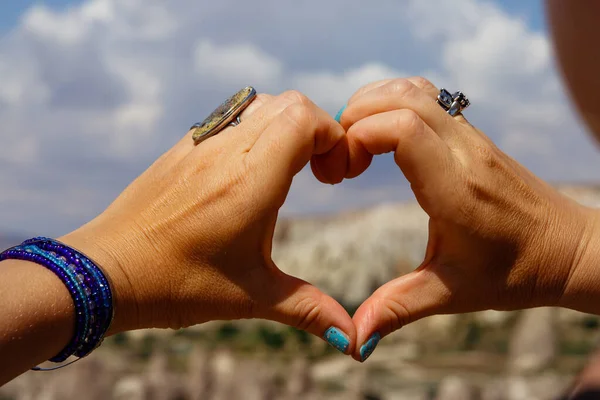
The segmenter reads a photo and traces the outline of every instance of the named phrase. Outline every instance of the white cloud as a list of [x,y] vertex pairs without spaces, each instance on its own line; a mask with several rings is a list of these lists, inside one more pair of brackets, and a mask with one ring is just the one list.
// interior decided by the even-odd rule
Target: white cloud
[[368,63],[363,66],[347,70],[341,73],[336,74],[329,71],[301,73],[291,78],[295,88],[296,87],[301,90],[318,103],[322,107],[332,108],[341,107],[356,90],[367,83],[384,79],[394,78],[404,76],[408,74],[399,72],[388,66],[380,63]]
[[0,77],[2,77],[2,85],[0,85],[0,105],[4,107],[13,107],[37,105],[48,100],[49,96],[49,89],[40,78],[38,74],[37,66],[31,64],[17,56],[16,58],[11,58],[7,55],[0,54]]
[[45,40],[55,42],[61,45],[69,46],[76,44],[85,39],[93,22],[88,13],[71,11],[60,13],[55,13],[43,6],[38,6],[32,8],[23,19],[22,28],[28,32],[36,36]]
[[432,0],[411,0],[408,14],[414,31],[429,46],[436,48],[439,54],[438,82],[443,81],[447,88],[463,90],[472,101],[473,107],[466,113],[483,131],[487,133],[507,152],[545,178],[556,180],[583,179],[594,179],[593,166],[599,166],[598,156],[586,137],[577,117],[572,112],[553,64],[551,43],[545,33],[533,30],[522,19],[509,15],[493,2],[484,0],[458,0],[451,2],[435,2],[436,7],[432,7]]
[[222,46],[215,45],[209,39],[202,39],[196,46],[194,57],[195,68],[201,74],[204,79],[216,79],[222,84],[237,84],[244,87],[250,81],[256,86],[269,87],[275,87],[282,77],[283,67],[281,61],[263,51],[259,48],[251,44],[237,44]]
[[443,41],[471,36],[481,26],[483,21],[499,16],[498,6],[492,2],[485,0],[456,0],[451,2],[431,0],[409,0],[406,9],[407,20],[412,23],[412,30],[415,36],[421,39],[432,41]]
[[536,79],[536,74],[543,73],[547,74],[550,68],[550,52],[548,40],[540,34],[528,31],[522,21],[512,20],[507,15],[498,15],[484,20],[475,32],[468,36],[448,41],[443,51],[443,63],[458,85],[468,85],[473,100],[495,102],[491,93],[511,94],[513,98],[517,93],[511,92],[524,80]]
[[408,187],[400,184],[402,180],[400,172],[394,169],[393,171],[397,178],[373,187],[364,187],[364,183],[365,177],[358,177],[358,181],[345,181],[341,184],[335,185],[324,185],[317,181],[309,170],[305,169],[295,177],[289,196],[289,200],[284,205],[282,211],[284,215],[305,215],[315,211],[324,212],[335,212],[348,209],[357,209],[372,205],[397,201],[402,199],[413,198]]
[[[101,210],[130,180],[233,90],[251,84],[272,94],[291,88],[300,89],[332,114],[362,85],[378,79],[421,74],[450,89],[463,89],[474,102],[468,115],[506,150],[550,178],[558,176],[582,177],[594,170],[589,164],[594,154],[566,106],[566,101],[552,64],[548,39],[490,1],[379,0],[368,7],[360,0],[309,1],[302,5],[268,0],[246,3],[229,0],[214,2],[183,0],[85,0],[79,5],[58,11],[37,4],[24,13],[17,27],[0,38],[0,120],[3,132],[0,147],[0,181],[12,191],[0,193],[0,221],[11,221],[14,230],[36,230],[38,226],[52,225],[57,232],[74,227]],[[406,188],[400,185],[393,163],[376,164],[367,178],[332,188],[319,186],[305,171],[296,181],[285,210],[295,212],[356,206],[402,196]],[[45,209],[30,206],[43,201]]]
[[154,139],[157,132],[155,128],[164,112],[163,104],[161,100],[162,90],[162,83],[160,77],[136,62],[130,62],[126,59],[116,60],[111,64],[114,74],[120,78],[127,90],[129,101],[114,110],[114,126],[110,133],[110,141],[112,149],[118,154],[127,157],[136,152],[140,144]]

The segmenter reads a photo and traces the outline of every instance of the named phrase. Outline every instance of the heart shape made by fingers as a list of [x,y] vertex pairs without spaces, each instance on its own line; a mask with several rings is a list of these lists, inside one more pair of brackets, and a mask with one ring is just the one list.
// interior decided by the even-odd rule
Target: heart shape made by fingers
[[[360,89],[336,117],[347,133],[348,160],[346,178],[356,177],[367,169],[374,155],[393,152],[398,166],[411,185],[419,206],[382,207],[370,213],[356,214],[351,219],[331,228],[335,233],[321,231],[313,236],[303,248],[314,246],[315,263],[332,260],[329,287],[336,296],[354,305],[367,295],[353,316],[358,340],[352,357],[362,361],[369,357],[382,337],[416,320],[435,314],[459,313],[493,309],[508,310],[560,304],[568,282],[578,264],[581,243],[588,243],[591,232],[597,232],[598,219],[590,210],[572,202],[498,149],[488,137],[470,124],[461,114],[452,117],[436,100],[438,89],[423,77],[375,82]],[[313,170],[322,174],[333,161],[313,160]],[[318,284],[324,281],[326,268],[320,268],[313,280]],[[398,266],[404,262],[409,265],[398,271]],[[324,243],[331,243],[327,254]],[[553,268],[540,269],[542,264]],[[281,254],[283,260],[291,254]]]

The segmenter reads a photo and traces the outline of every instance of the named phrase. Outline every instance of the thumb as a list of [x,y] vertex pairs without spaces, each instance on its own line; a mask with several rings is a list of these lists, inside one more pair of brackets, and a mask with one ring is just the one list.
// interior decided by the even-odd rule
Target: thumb
[[412,322],[428,316],[445,312],[450,299],[449,292],[445,284],[435,272],[422,267],[404,276],[389,282],[379,288],[358,308],[353,318],[357,331],[357,344],[353,357],[357,360],[363,362],[371,355],[381,338],[395,331]]
[[353,321],[347,312],[336,300],[322,292],[316,287],[304,281],[286,274],[274,268],[273,273],[273,280],[268,291],[268,300],[264,304],[257,307],[257,317],[282,323],[310,333],[324,340],[344,354],[349,354],[353,351],[356,340],[356,331]]

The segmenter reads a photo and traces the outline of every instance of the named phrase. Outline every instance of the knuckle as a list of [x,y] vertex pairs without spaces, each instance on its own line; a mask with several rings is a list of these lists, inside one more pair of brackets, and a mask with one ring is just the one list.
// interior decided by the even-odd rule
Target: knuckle
[[411,315],[407,307],[399,301],[392,299],[382,299],[382,309],[387,310],[388,314],[386,319],[387,319],[389,326],[389,332],[393,332],[412,322]]
[[396,96],[400,96],[404,97],[409,95],[413,92],[416,87],[414,84],[407,79],[402,78],[400,79],[396,79],[389,83],[386,87],[387,91]]
[[412,110],[405,109],[399,111],[396,120],[396,127],[398,131],[404,134],[409,136],[418,135],[422,134],[424,130],[424,126],[423,122],[420,117],[416,112]]
[[268,94],[262,93],[258,93],[255,98],[252,102],[253,104],[255,103],[259,105],[263,105],[267,103],[274,98],[273,97],[273,96]]
[[362,96],[370,91],[370,88],[367,86],[363,86],[356,91],[352,97],[353,98],[357,98]]
[[302,129],[309,127],[313,123],[315,118],[313,110],[308,106],[304,104],[300,104],[296,103],[289,106],[281,113],[297,126],[297,128]]
[[248,105],[248,107],[243,110],[242,113],[243,118],[247,118],[253,114],[258,110],[273,100],[274,96],[265,93],[261,93],[256,95],[255,99]]
[[356,91],[351,98],[352,99],[354,99],[362,96],[374,89],[374,87],[375,83],[373,84],[368,84],[363,86]]
[[435,89],[437,90],[434,84],[426,78],[425,78],[421,76],[416,76],[412,78],[411,79],[415,86],[419,87],[419,88],[427,90],[428,89]]
[[321,314],[321,308],[319,303],[310,298],[306,298],[299,302],[296,306],[294,311],[295,315],[299,315],[300,316],[295,324],[295,328],[306,331],[310,330],[312,326],[313,328],[318,322],[319,318]]
[[307,96],[300,92],[296,90],[289,90],[283,93],[282,92],[282,97],[286,99],[291,101],[293,103],[303,104],[307,105],[311,103]]

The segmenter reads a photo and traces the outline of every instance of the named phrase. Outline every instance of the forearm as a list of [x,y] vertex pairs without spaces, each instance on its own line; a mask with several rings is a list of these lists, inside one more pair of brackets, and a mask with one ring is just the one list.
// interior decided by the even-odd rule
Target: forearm
[[[12,360],[0,368],[0,385],[33,367],[59,354],[73,338],[75,331],[75,308],[72,296],[64,283],[55,273],[41,265],[21,260],[10,259],[0,262],[0,360]],[[82,228],[70,234],[62,237],[58,241],[83,252],[101,267],[110,284],[113,298],[114,317],[106,336],[127,330],[139,328],[137,314],[137,302],[130,289],[129,282],[113,253],[120,253],[120,246],[128,245],[128,240],[121,238],[119,246],[115,243],[116,234],[111,234],[109,239],[96,231]]]
[[74,311],[73,302],[67,289],[56,275],[42,266],[25,261],[7,260],[0,263],[0,360],[4,361],[0,371],[0,386],[18,375],[56,355],[66,346],[73,334],[74,324]]

